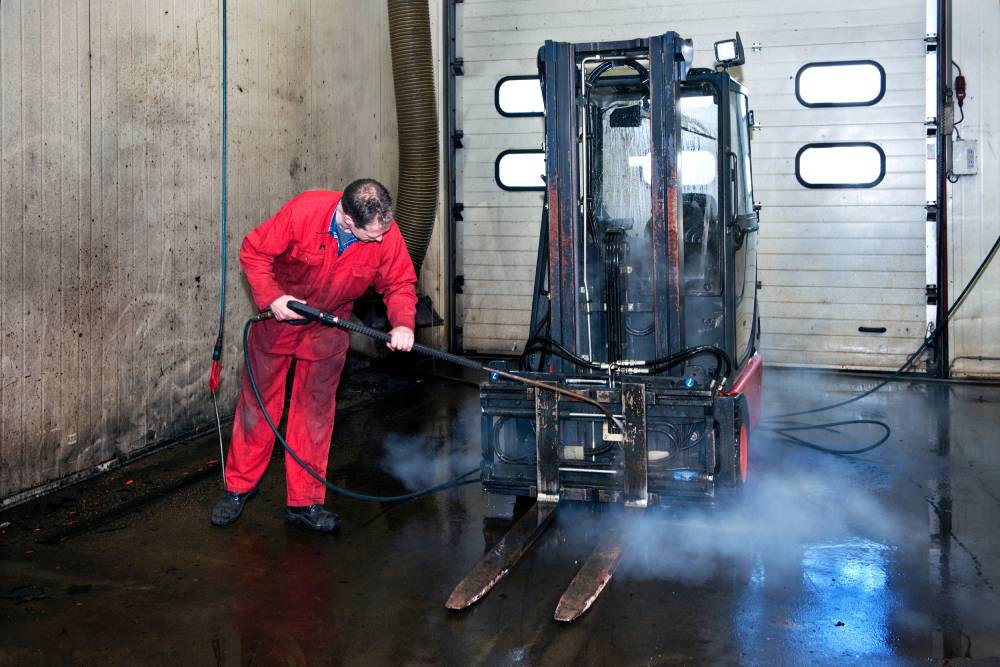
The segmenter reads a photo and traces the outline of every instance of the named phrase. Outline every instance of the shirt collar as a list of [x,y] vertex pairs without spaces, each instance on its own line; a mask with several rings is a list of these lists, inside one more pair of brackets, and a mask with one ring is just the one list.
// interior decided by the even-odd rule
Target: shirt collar
[[330,235],[337,239],[338,247],[338,256],[344,252],[351,244],[358,241],[357,237],[352,234],[349,230],[342,229],[337,223],[337,212],[335,208],[331,221],[330,228]]

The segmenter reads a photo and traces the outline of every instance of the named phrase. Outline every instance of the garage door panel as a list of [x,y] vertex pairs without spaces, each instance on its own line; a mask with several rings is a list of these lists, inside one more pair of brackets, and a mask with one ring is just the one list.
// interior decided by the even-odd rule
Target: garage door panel
[[[486,191],[467,190],[464,194],[464,202],[466,206],[499,208],[512,201],[524,206],[529,202],[534,202],[540,217],[542,204],[539,192],[508,192],[500,190],[499,187],[494,186],[494,193],[488,190],[489,186],[484,183],[480,186]],[[487,181],[492,179],[481,179]]]
[[[633,3],[632,8],[615,11],[605,6],[590,10],[559,0],[526,10],[524,14],[508,13],[501,16],[484,16],[478,21],[474,12],[465,14],[464,37],[487,32],[510,35],[512,45],[540,44],[546,39],[561,41],[595,41],[628,38],[666,29],[676,30],[687,36],[717,39],[732,35],[734,25],[744,34],[814,31],[819,43],[830,42],[837,31],[831,28],[843,21],[846,13],[850,13],[850,24],[854,29],[869,27],[876,28],[907,23],[922,30],[924,25],[923,5],[906,1],[893,5],[841,1],[833,8],[806,6],[783,2],[763,2],[758,11],[749,11],[746,3],[680,2]],[[849,32],[840,39],[855,39]]]
[[[754,155],[754,165],[753,174],[758,184],[764,183],[762,179],[775,177],[781,178],[794,174],[795,166],[794,158],[784,158],[764,159]],[[915,156],[894,156],[886,155],[886,179],[890,179],[888,183],[893,184],[892,178],[901,175],[911,176],[918,175],[922,178],[926,175],[922,170],[916,168]],[[483,170],[493,168],[493,164],[477,166],[473,164],[470,168]],[[911,188],[924,190],[915,183],[911,181]],[[799,189],[798,185],[797,180],[795,189]]]
[[[851,270],[856,271],[877,270],[906,272],[912,274],[916,272],[911,267],[923,258],[923,254],[908,256],[895,254],[891,255],[878,254],[856,255],[821,254],[782,254],[770,253],[758,257],[759,278],[766,286],[772,278],[769,272],[773,270],[792,270],[806,272],[813,270]],[[779,277],[772,280],[778,281]]]
[[889,271],[824,271],[814,270],[809,272],[789,270],[771,272],[772,280],[768,284],[769,289],[776,286],[793,287],[824,287],[831,284],[836,284],[846,288],[864,288],[878,291],[883,288],[898,289],[910,289],[916,280],[924,275],[920,272],[909,273]]
[[866,288],[818,286],[804,287],[787,287],[769,282],[766,285],[766,294],[761,294],[761,300],[769,303],[778,302],[791,304],[800,303],[818,303],[835,307],[841,304],[908,305],[924,305],[924,291],[911,288],[896,288],[881,286],[876,289]]
[[[908,341],[922,325],[918,322],[878,321],[860,323],[854,320],[842,319],[809,319],[770,317],[761,323],[762,335],[780,336],[785,335],[815,335],[849,337],[862,340],[874,338],[889,338]],[[861,334],[858,326],[885,327],[886,332]]]
[[[787,350],[768,347],[773,356],[766,358],[771,364],[774,357],[778,357],[783,360],[780,365],[804,368],[825,369],[842,369],[879,371],[888,368],[894,369],[899,367],[906,361],[908,354],[885,354],[877,352],[858,352],[848,353],[841,351],[830,352],[811,350]],[[851,359],[847,363],[844,359]],[[762,338],[762,348],[764,342]]]
[[[516,16],[529,17],[539,12],[537,0],[465,0],[468,18],[499,18]],[[705,18],[718,18],[725,19],[743,13],[752,13],[758,15],[769,13],[774,14],[778,10],[790,5],[794,7],[796,3],[785,3],[778,5],[772,0],[726,0],[710,3],[702,3],[697,6],[702,10],[697,16]],[[555,15],[569,15],[583,11],[594,12],[647,12],[651,3],[638,0],[578,0],[570,5],[551,2],[545,4],[544,13]],[[674,11],[690,10],[690,3],[679,0],[670,0],[665,2],[658,2],[657,6]],[[878,4],[882,7],[887,8],[907,9],[913,6],[902,0],[887,0]],[[864,6],[861,2],[856,5]]]
[[[782,131],[773,127],[755,132],[756,143],[752,145],[754,172],[759,159],[764,166],[767,160],[784,160],[789,169],[788,173],[793,173],[795,156],[799,148],[806,144],[829,140],[809,136],[807,132],[802,132],[808,139],[800,141],[778,139],[775,135]],[[915,144],[911,138],[889,138],[858,134],[855,140],[868,141],[877,144],[889,158],[905,158],[905,171],[919,171],[918,164],[922,166],[926,153],[923,143]],[[845,141],[852,140],[844,137],[838,137],[834,140]],[[790,133],[798,128],[788,128]],[[775,206],[782,202],[774,201]],[[917,124],[911,124],[914,128]],[[880,126],[881,130],[886,126]]]
[[799,255],[803,256],[816,255],[858,256],[867,255],[880,256],[891,250],[894,255],[908,255],[923,258],[924,239],[899,239],[890,246],[881,239],[852,239],[848,238],[834,239],[822,244],[817,239],[805,238],[777,238],[773,239],[767,238],[768,255]]
[[[471,310],[504,310],[522,312],[526,310],[530,312],[532,300],[532,281],[523,281],[523,283],[512,284],[513,280],[503,283],[497,283],[489,282],[480,289],[462,296],[465,307]],[[469,287],[476,287],[475,281],[470,281]],[[481,315],[470,314],[471,317],[480,317]],[[527,320],[524,320],[526,326]]]
[[[872,216],[871,212],[857,207],[798,207],[773,205],[766,208],[767,227],[784,223],[797,223],[828,222],[835,225],[842,223],[865,223],[870,225]],[[909,206],[882,206],[879,210],[879,223],[905,223],[911,225],[917,225],[923,228],[924,224],[921,218],[925,212],[923,206],[907,205]],[[896,229],[894,225],[889,230]]]
[[[911,204],[919,193],[921,199],[925,190],[910,188],[899,189],[880,186],[877,192],[875,188],[846,190],[805,190],[790,183],[794,182],[793,176],[782,180],[788,182],[788,187],[768,188],[764,179],[756,179],[755,186],[761,186],[766,189],[769,196],[780,200],[784,206],[797,207],[820,206],[824,207],[851,206],[865,207],[871,211],[871,220],[873,224],[878,222],[878,212],[871,209],[882,205],[895,206]],[[767,206],[768,199],[764,199],[764,205]],[[770,248],[764,248],[765,253]],[[825,197],[820,192],[825,193]],[[764,219],[762,225],[766,223]]]
[[[521,135],[537,133],[540,138],[535,144],[541,148],[544,128],[544,123],[542,117],[502,117],[491,103],[489,107],[482,105],[476,105],[476,109],[489,108],[489,113],[483,114],[478,118],[474,116],[470,118],[463,109],[463,128],[467,127],[471,130],[470,138],[474,141],[481,135]],[[474,143],[468,148],[477,148]]]
[[[766,68],[755,68],[753,74],[755,100],[758,99],[769,108],[780,109],[787,109],[788,105],[782,105],[778,96],[789,93],[794,95],[796,83],[795,76],[800,68],[807,63],[800,61],[772,65]],[[904,94],[914,91],[922,91],[925,73],[922,59],[913,64],[913,58],[909,58],[910,65],[908,69],[897,68],[900,62],[908,62],[900,57],[890,60],[881,60],[862,53],[852,54],[848,59],[841,50],[840,55],[830,58],[818,57],[811,53],[809,62],[819,62],[849,60],[874,60],[882,66],[886,73],[886,95],[891,85],[893,95]],[[865,109],[874,109],[874,107],[859,107]],[[825,109],[821,107],[815,110]]]
[[[481,234],[484,238],[478,242],[477,248],[468,251],[466,259],[471,262],[476,263],[495,256],[512,266],[535,266],[534,257],[529,258],[523,254],[527,252],[535,252],[538,248],[538,239],[536,233],[530,236],[520,235],[514,235],[506,236],[494,234]],[[491,248],[491,250],[483,250],[479,248]],[[508,222],[506,226],[512,226]]]
[[892,225],[888,224],[872,225],[868,223],[843,223],[835,224],[826,222],[820,223],[779,223],[771,221],[766,232],[769,239],[785,239],[808,238],[817,241],[833,241],[846,237],[858,239],[872,239],[892,242],[898,239],[924,239],[925,230],[923,226],[910,223],[909,221]]
[[775,317],[809,319],[838,319],[862,322],[882,322],[891,321],[924,323],[923,313],[916,310],[908,304],[875,304],[841,303],[834,307],[822,299],[824,292],[813,290],[816,299],[812,302],[784,301],[772,294],[766,282],[759,296],[762,306],[767,306],[768,317]]
[[488,326],[473,325],[465,335],[465,349],[468,354],[492,354],[515,355],[520,354],[524,342],[527,336],[527,326],[514,330],[506,337],[497,338],[492,336],[494,329]]
[[889,338],[882,336],[833,336],[813,334],[804,334],[794,337],[783,336],[779,339],[775,339],[774,343],[775,349],[800,352],[811,351],[818,353],[861,354],[883,354],[905,356],[913,350],[908,338]]
[[[767,29],[753,31],[753,40],[762,44],[762,52],[767,52],[767,60],[754,66],[768,76],[773,75],[772,69],[789,68],[794,72],[802,65],[801,47],[809,45],[811,61],[833,61],[849,59],[872,59],[884,64],[894,64],[903,71],[920,71],[911,60],[906,58],[907,53],[923,52],[919,44],[915,46],[906,38],[887,39],[885,25],[858,26],[849,37],[831,37],[829,29],[819,28],[800,30],[787,28],[775,30]],[[551,39],[552,32],[546,29],[524,31],[519,29],[513,35],[495,31],[465,32],[463,36],[464,51],[471,54],[468,60],[481,62],[499,60],[495,58],[481,57],[491,49],[504,52],[504,57],[527,57],[534,54],[545,39]],[[675,28],[683,35],[694,40],[696,65],[710,65],[714,40],[732,37],[731,33],[713,32],[709,34],[692,23],[686,26],[674,23]],[[911,22],[910,30],[923,30],[923,17]],[[470,86],[487,86],[486,82],[473,82]],[[639,33],[629,33],[628,39]],[[648,24],[643,30],[650,31]]]
[[479,264],[468,268],[464,273],[466,280],[489,281],[500,283],[504,282],[533,283],[535,269],[534,265],[521,264],[507,265],[497,264],[493,265]]

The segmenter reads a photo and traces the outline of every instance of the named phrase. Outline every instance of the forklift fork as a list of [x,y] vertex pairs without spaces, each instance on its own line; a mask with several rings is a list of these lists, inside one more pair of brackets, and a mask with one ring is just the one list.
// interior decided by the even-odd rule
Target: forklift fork
[[[561,446],[559,423],[559,397],[554,392],[535,390],[537,501],[499,542],[482,557],[465,578],[458,583],[446,603],[447,609],[458,610],[467,608],[485,596],[519,561],[551,523],[561,496],[559,461]],[[621,442],[624,465],[624,505],[630,508],[645,509],[648,504],[648,458],[646,434],[645,385],[624,383],[620,387],[625,430],[621,433],[609,433],[605,425],[604,439]],[[608,530],[561,597],[554,616],[557,621],[571,622],[587,611],[610,580],[623,552],[621,530],[616,526]]]

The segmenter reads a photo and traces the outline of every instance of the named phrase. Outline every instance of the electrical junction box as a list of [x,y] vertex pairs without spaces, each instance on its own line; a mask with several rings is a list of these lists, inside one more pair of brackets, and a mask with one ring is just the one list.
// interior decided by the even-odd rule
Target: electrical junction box
[[977,174],[977,140],[956,140],[953,144],[953,151],[952,174],[957,176]]

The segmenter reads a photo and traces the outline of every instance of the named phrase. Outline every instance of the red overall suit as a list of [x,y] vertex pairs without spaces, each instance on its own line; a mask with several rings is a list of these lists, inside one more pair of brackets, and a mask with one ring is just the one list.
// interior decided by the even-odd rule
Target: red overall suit
[[[265,309],[277,298],[287,293],[342,318],[349,318],[353,304],[373,282],[384,300],[391,325],[414,328],[416,297],[416,276],[403,239],[395,223],[385,232],[381,242],[353,242],[338,256],[338,240],[330,234],[331,219],[343,193],[326,191],[307,191],[287,203],[278,213],[245,236],[239,256],[257,307]],[[293,357],[296,361],[286,438],[302,459],[325,478],[334,421],[336,393],[350,341],[346,331],[314,323],[297,326],[268,319],[252,327],[249,354],[258,388],[267,410],[276,425],[282,417],[286,375]],[[227,490],[243,494],[256,487],[266,468],[274,445],[274,436],[263,417],[244,373],[226,465]],[[305,506],[324,503],[326,488],[286,455],[287,505]]]

